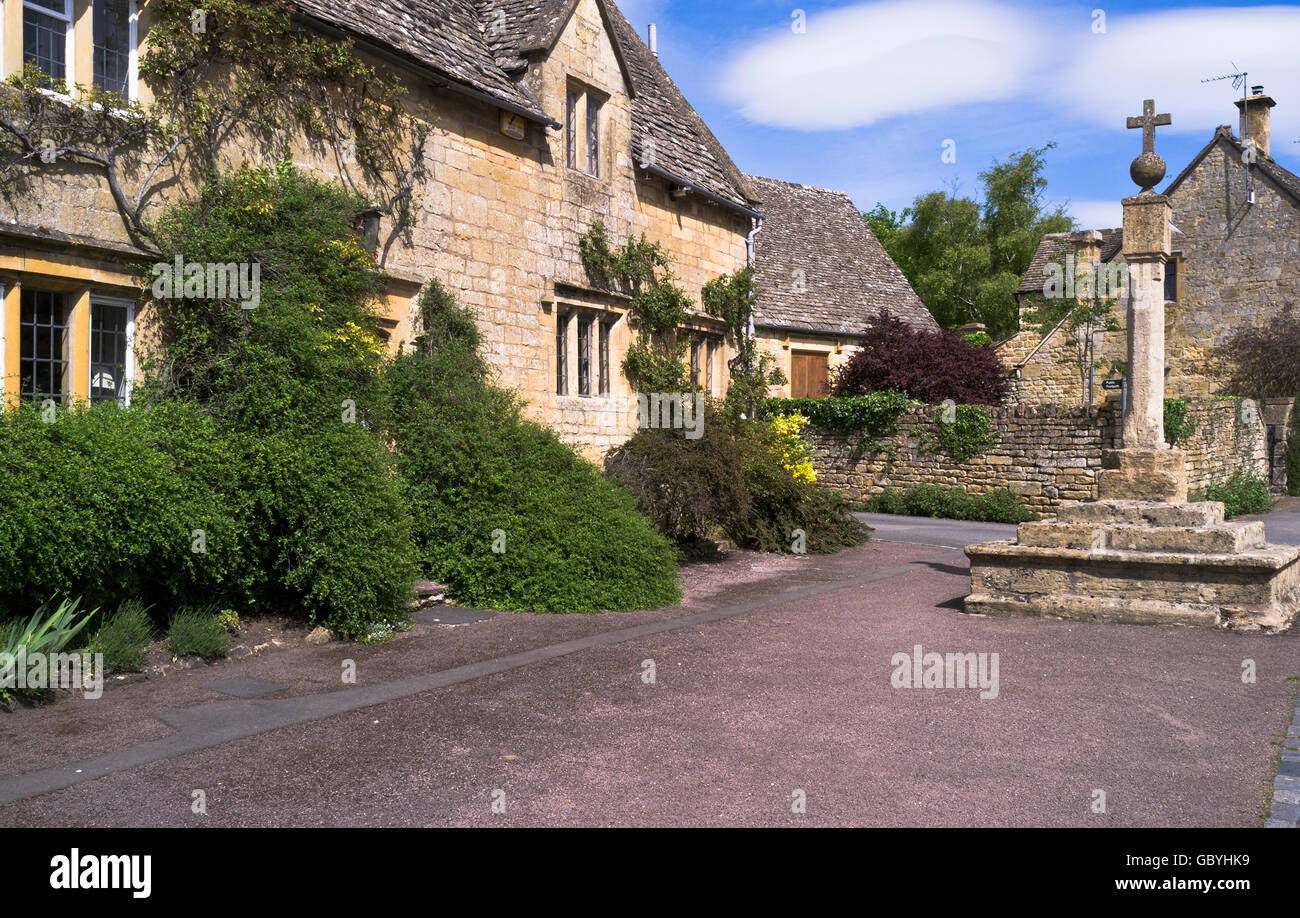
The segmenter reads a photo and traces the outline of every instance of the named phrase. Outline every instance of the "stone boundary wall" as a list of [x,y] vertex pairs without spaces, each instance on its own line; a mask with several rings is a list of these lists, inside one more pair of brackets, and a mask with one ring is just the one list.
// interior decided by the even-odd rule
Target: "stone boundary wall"
[[[898,431],[866,451],[859,449],[859,436],[828,433],[811,429],[806,432],[819,482],[860,501],[889,488],[904,490],[922,483],[958,487],[977,494],[1008,487],[1035,513],[1053,516],[1061,501],[1097,499],[1102,450],[1121,447],[1119,404],[1112,401],[1099,406],[1022,405],[989,409],[999,441],[992,449],[965,462],[957,462],[938,448],[934,406],[911,405],[900,418]],[[1253,413],[1253,424],[1244,424],[1240,400],[1192,399],[1189,413],[1198,425],[1187,446],[1190,486],[1194,489],[1229,476],[1234,468],[1244,465],[1263,476],[1268,470],[1266,431],[1260,411]]]

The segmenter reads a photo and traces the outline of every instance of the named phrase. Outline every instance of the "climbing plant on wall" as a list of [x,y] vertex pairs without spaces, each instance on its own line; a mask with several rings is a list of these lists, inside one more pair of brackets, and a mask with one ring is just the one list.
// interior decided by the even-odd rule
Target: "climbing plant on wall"
[[612,248],[603,224],[597,220],[579,242],[580,257],[589,280],[597,287],[620,291],[630,296],[629,311],[634,321],[637,334],[623,361],[623,370],[635,388],[642,392],[682,392],[690,389],[684,360],[687,346],[676,331],[688,317],[691,303],[685,292],[675,284],[668,255],[658,243],[650,242],[644,234],[627,240],[620,248]]
[[298,26],[288,3],[235,0],[153,0],[149,7],[154,17],[139,64],[139,79],[152,91],[153,103],[132,102],[113,92],[52,79],[31,64],[0,86],[0,195],[12,201],[29,192],[33,178],[90,171],[106,183],[131,238],[153,250],[159,241],[150,210],[161,202],[163,190],[177,187],[195,189],[218,179],[241,160],[270,164],[291,158],[293,142],[305,142],[315,154],[333,159],[343,182],[356,194],[393,218],[384,251],[409,231],[416,190],[425,175],[422,152],[430,129],[428,113],[411,105],[409,92],[397,76],[378,70],[359,55],[350,43],[326,38]]

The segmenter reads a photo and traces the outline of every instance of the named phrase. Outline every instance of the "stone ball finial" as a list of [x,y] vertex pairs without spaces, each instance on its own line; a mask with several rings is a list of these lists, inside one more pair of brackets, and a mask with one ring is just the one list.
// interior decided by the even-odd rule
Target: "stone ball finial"
[[1157,153],[1147,151],[1140,154],[1131,164],[1130,173],[1132,180],[1145,192],[1153,189],[1164,177],[1166,173],[1166,163]]

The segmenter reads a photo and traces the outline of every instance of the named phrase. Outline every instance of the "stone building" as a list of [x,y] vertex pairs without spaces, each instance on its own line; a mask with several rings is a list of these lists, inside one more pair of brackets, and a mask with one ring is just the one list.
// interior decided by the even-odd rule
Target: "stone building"
[[[401,76],[413,98],[437,115],[423,153],[429,172],[409,244],[398,243],[388,252],[384,267],[393,277],[384,308],[391,347],[410,337],[413,304],[423,283],[436,277],[478,312],[490,358],[504,385],[519,389],[537,417],[593,455],[630,434],[636,424],[636,401],[619,365],[631,339],[627,298],[592,288],[580,263],[578,242],[594,221],[602,221],[615,244],[642,233],[667,249],[678,282],[697,304],[704,283],[746,265],[759,196],[612,1],[597,0],[295,0],[294,17],[307,29],[351,42],[365,58]],[[136,304],[141,279],[131,266],[150,259],[131,242],[104,181],[84,168],[54,169],[39,174],[30,192],[0,215],[0,361],[5,399],[52,397],[58,401],[127,398],[151,317]],[[3,0],[3,76],[16,72],[29,60],[70,82],[111,88],[147,104],[152,96],[136,72],[154,21],[149,0]],[[733,346],[720,322],[698,312],[687,321],[692,373],[701,385],[721,395]],[[336,177],[334,161],[302,150],[297,164]]]
[[748,181],[762,202],[763,224],[756,238],[756,291],[755,332],[760,348],[775,356],[788,382],[772,394],[796,397],[818,397],[824,394],[831,374],[858,350],[864,328],[884,308],[915,327],[936,330],[938,325],[865,222],[859,209],[845,193],[749,175]]
[[[1221,350],[1232,336],[1300,304],[1300,178],[1276,162],[1271,155],[1270,110],[1277,104],[1257,86],[1248,98],[1235,103],[1240,111],[1239,137],[1226,125],[1216,128],[1208,143],[1164,190],[1172,205],[1173,257],[1165,268],[1166,326],[1166,391],[1171,398],[1239,394],[1223,392]],[[999,346],[999,354],[1015,376],[1015,398],[1025,403],[1085,404],[1088,384],[1070,360],[1077,347],[1068,330],[1059,326],[1045,337],[1025,323],[1025,315],[1043,297],[1044,269],[1054,259],[1073,253],[1076,267],[1123,265],[1119,228],[1045,236],[1020,286],[1021,331]],[[1102,361],[1122,360],[1125,350],[1124,330],[1102,334],[1095,352]],[[1101,387],[1101,380],[1121,373],[1100,371],[1094,381],[1092,403],[1114,395]],[[1113,313],[1122,327],[1126,303],[1117,297]]]

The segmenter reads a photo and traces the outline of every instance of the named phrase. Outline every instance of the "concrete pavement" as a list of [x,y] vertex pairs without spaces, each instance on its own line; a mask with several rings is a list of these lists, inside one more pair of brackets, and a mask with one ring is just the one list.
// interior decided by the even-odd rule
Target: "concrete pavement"
[[[960,550],[879,542],[828,557],[758,561],[765,578],[689,596],[686,607],[626,615],[575,617],[500,615],[463,627],[420,625],[387,645],[307,647],[108,691],[99,702],[70,701],[0,719],[0,789],[14,799],[0,808],[0,825],[294,825],[1079,825],[1260,825],[1293,707],[1300,653],[1297,634],[1270,637],[1173,629],[989,619],[958,613],[970,577]],[[996,698],[965,688],[897,687],[917,644],[923,652],[999,654]],[[235,675],[288,686],[253,703],[232,702],[202,686]],[[340,667],[354,661],[359,684],[340,685]],[[1258,681],[1241,682],[1246,659],[1253,660]],[[194,791],[203,791],[207,813],[193,813]],[[45,790],[32,775],[59,778]]]

